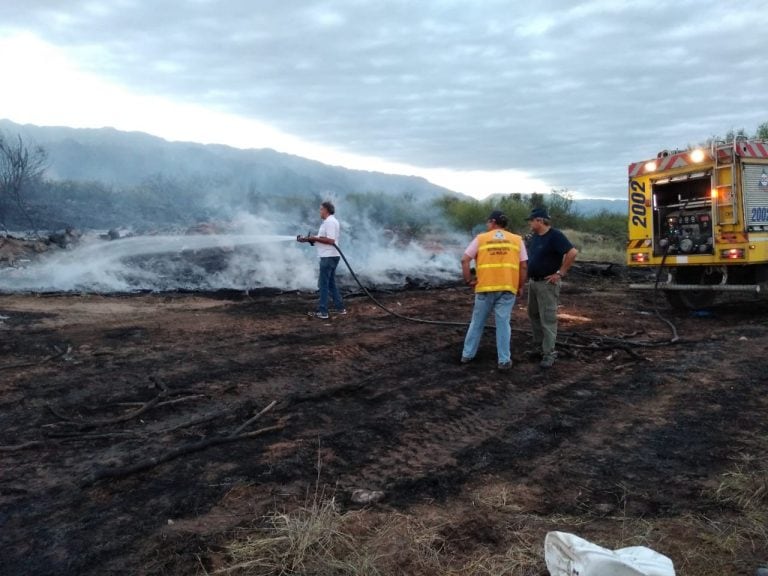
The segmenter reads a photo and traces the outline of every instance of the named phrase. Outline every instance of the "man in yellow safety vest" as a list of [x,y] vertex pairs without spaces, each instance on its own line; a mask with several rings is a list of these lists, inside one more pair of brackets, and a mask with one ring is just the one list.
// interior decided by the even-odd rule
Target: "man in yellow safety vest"
[[[474,287],[475,293],[474,307],[471,322],[466,335],[461,360],[462,364],[470,362],[476,355],[487,318],[493,310],[495,319],[498,370],[508,370],[512,368],[510,315],[517,297],[521,297],[527,280],[527,252],[522,237],[505,230],[509,220],[500,210],[494,210],[487,219],[487,231],[475,237],[465,251],[461,261],[464,280],[467,285]],[[472,277],[470,267],[471,260],[475,260],[476,278]]]

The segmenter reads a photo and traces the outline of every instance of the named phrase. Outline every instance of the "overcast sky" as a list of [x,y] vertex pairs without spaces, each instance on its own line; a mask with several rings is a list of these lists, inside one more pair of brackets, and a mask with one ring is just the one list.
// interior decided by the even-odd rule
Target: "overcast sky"
[[625,198],[627,164],[654,157],[660,149],[681,147],[743,128],[751,135],[768,117],[768,8],[764,0],[676,0],[672,1],[470,0],[220,0],[29,0],[0,3],[0,116],[21,123],[140,130],[172,140],[216,142],[244,148],[267,147],[347,167],[423,176],[438,184],[481,198],[493,193],[571,191],[577,197]]

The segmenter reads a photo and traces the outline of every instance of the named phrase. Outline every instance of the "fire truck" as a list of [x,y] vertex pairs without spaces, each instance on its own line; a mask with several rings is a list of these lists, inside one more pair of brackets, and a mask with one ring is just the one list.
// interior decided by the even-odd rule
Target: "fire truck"
[[698,309],[710,305],[718,295],[727,292],[759,293],[768,287],[768,141],[736,139],[731,142],[714,141],[707,147],[684,150],[663,150],[653,159],[630,164],[628,170],[628,191],[629,201],[627,263],[629,267],[651,267],[656,269],[655,282],[630,285],[634,289],[662,289],[672,305],[679,308]]

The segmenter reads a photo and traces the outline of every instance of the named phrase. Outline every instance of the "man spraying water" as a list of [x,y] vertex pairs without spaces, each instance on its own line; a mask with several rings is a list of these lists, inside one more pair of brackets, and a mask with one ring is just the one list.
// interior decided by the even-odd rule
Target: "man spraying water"
[[339,251],[335,248],[340,236],[340,225],[335,216],[335,206],[329,201],[323,201],[319,210],[322,221],[317,236],[296,237],[298,242],[309,243],[316,246],[319,259],[319,275],[318,279],[319,301],[316,310],[308,313],[312,317],[322,319],[329,319],[328,303],[329,296],[332,300],[337,314],[346,314],[346,310],[340,293],[337,286],[335,275],[340,259]]

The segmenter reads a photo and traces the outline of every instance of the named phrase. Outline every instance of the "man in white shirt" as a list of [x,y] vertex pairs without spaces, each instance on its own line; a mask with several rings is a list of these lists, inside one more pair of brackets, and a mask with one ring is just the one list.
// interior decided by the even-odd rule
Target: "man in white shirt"
[[320,262],[318,283],[319,295],[317,310],[308,314],[313,317],[323,319],[329,319],[328,304],[329,296],[333,301],[337,314],[346,314],[346,310],[340,293],[336,284],[335,273],[340,260],[340,255],[335,246],[338,242],[340,235],[340,225],[334,215],[336,207],[329,201],[324,201],[320,206],[320,216],[322,220],[317,236],[297,237],[298,242],[308,242],[317,247],[317,251]]

